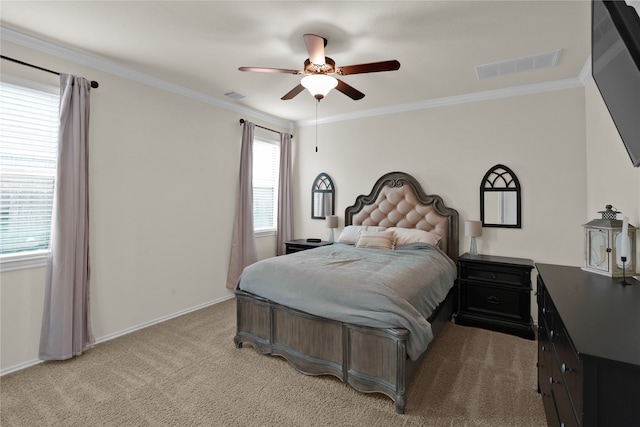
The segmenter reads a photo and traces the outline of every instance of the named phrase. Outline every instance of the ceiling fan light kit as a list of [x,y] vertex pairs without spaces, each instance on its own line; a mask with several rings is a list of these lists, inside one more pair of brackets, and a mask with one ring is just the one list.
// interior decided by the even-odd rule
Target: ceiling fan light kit
[[298,70],[274,68],[246,67],[240,67],[239,70],[247,72],[280,73],[297,75],[302,74],[306,75],[299,84],[281,98],[283,100],[290,100],[306,88],[318,101],[326,96],[330,90],[334,88],[354,100],[360,100],[366,95],[343,81],[331,76],[331,74],[346,75],[399,70],[401,64],[396,60],[391,60],[369,63],[337,67],[332,59],[325,56],[324,48],[327,44],[327,39],[313,34],[304,34],[303,37],[309,56],[305,61],[303,70]]
[[338,84],[338,80],[334,77],[322,74],[317,74],[311,75],[302,78],[301,83],[311,94],[315,98],[319,101],[327,95],[331,89],[335,88]]

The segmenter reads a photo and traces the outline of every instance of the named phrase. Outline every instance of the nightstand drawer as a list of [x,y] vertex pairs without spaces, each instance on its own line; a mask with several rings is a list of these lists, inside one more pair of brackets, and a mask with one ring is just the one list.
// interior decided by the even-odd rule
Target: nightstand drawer
[[487,286],[476,283],[469,283],[463,280],[460,285],[464,288],[462,306],[465,311],[502,318],[509,320],[522,321],[528,321],[530,314],[523,312],[522,307],[526,307],[526,301],[530,296],[529,292],[525,292],[492,286]]
[[306,245],[286,243],[286,254],[289,254],[307,250],[314,248]]
[[306,239],[298,239],[294,240],[285,242],[286,254],[290,254],[315,248],[334,244],[333,242],[325,241],[315,241],[311,242]]
[[531,286],[527,281],[523,280],[524,276],[521,269],[515,269],[507,267],[503,267],[494,265],[490,266],[463,264],[461,278],[466,279],[483,281],[487,282],[518,286]]

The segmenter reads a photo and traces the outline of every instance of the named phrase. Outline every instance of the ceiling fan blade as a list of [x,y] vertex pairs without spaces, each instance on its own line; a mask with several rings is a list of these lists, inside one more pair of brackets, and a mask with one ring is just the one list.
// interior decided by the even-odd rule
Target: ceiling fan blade
[[354,100],[359,100],[361,99],[366,95],[349,85],[345,83],[339,79],[337,79],[338,81],[338,85],[337,83],[336,89]]
[[312,64],[316,64],[320,65],[325,64],[325,53],[324,49],[327,41],[322,37],[312,34],[304,34],[303,36],[306,47],[309,55],[309,59]]
[[289,100],[293,98],[305,89],[302,85],[303,84],[299,84],[281,98],[281,100]]
[[375,72],[392,71],[398,70],[400,67],[400,63],[396,60],[388,60],[390,61],[385,61],[370,63],[361,64],[338,67],[337,66],[336,73],[340,75],[358,74]]
[[279,73],[294,74],[298,75],[299,74],[303,74],[303,71],[299,70],[286,69],[274,68],[249,67],[239,67],[239,71],[251,72],[274,73]]

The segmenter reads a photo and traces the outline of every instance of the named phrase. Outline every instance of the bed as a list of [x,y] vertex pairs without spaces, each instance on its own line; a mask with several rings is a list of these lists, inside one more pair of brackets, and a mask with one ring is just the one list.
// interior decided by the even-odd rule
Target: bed
[[[421,230],[436,238],[437,242],[410,242],[386,251],[361,245],[363,238],[354,245],[340,243],[261,261],[245,269],[235,289],[237,304],[237,330],[234,340],[237,348],[249,343],[257,352],[284,357],[296,370],[309,375],[333,375],[361,392],[386,394],[395,402],[396,413],[405,413],[407,387],[428,351],[428,345],[438,334],[453,312],[456,297],[455,280],[455,265],[458,255],[458,212],[445,205],[440,196],[426,194],[416,179],[404,172],[391,172],[379,178],[368,195],[361,195],[345,211],[345,229],[339,238],[348,242],[346,230],[357,231],[375,241],[386,233],[376,233],[397,226],[396,231]],[[418,293],[418,277],[437,276],[438,288],[427,298]],[[373,273],[367,274],[365,280],[356,280],[357,272],[349,270],[362,263],[372,270],[383,270],[380,285]],[[422,263],[411,258],[432,257],[434,261],[428,268]],[[401,271],[413,271],[406,276],[395,271],[397,264],[405,265]],[[392,286],[393,298],[380,290]],[[335,305],[343,300],[350,305],[342,307]],[[376,304],[387,304],[383,312]],[[425,316],[406,313],[416,310]],[[389,263],[380,257],[394,257]],[[277,287],[283,287],[283,292],[277,293]]]

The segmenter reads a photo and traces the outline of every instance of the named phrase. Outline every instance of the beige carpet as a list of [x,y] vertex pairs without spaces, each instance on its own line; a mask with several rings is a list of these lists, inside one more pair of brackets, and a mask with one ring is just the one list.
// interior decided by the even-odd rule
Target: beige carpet
[[333,377],[311,377],[298,373],[284,359],[257,354],[249,345],[237,350],[232,342],[235,331],[235,299],[224,302],[101,344],[83,355],[70,361],[45,363],[1,377],[1,426],[189,426],[202,425],[223,426],[250,425],[276,426],[546,426],[540,395],[536,391],[536,343],[513,336],[448,323],[440,337],[432,343],[431,351],[408,390],[406,414],[395,414],[393,402],[384,395],[359,393]]

